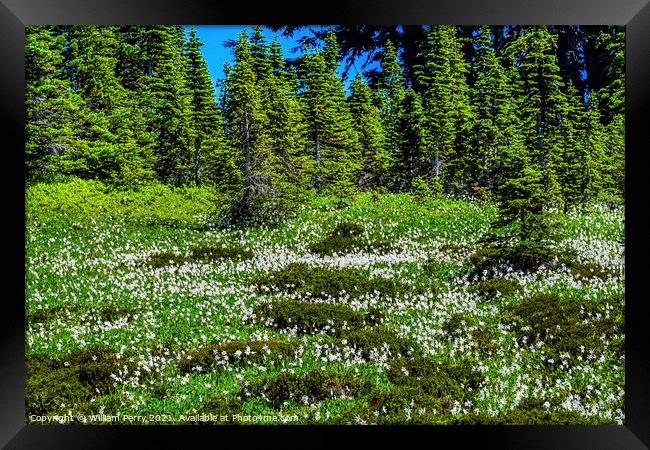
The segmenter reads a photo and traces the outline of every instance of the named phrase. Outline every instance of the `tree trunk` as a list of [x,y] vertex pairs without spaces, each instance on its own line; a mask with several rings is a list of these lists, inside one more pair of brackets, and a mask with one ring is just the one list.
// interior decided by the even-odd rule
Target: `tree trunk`
[[544,153],[543,144],[543,137],[542,126],[541,111],[536,113],[537,128],[538,142],[539,160],[539,164],[542,170],[545,170],[546,166],[546,162]]
[[201,140],[197,137],[195,140],[194,168],[195,174],[195,179],[197,187],[201,187],[201,167],[202,163],[201,158]]
[[319,136],[317,134],[316,139],[316,153],[315,157],[316,163],[317,170],[316,168],[315,186],[316,189],[319,190],[321,189],[320,171],[321,165],[321,144]]

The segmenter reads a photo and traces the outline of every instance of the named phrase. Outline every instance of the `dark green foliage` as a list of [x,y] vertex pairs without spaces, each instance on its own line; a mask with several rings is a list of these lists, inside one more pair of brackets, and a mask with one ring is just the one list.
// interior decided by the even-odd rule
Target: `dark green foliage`
[[[444,423],[444,417],[450,415],[448,411],[452,406],[452,401],[447,397],[440,397],[426,394],[416,387],[408,386],[399,386],[388,388],[373,388],[367,398],[367,408],[354,408],[343,416],[339,422],[355,424],[359,417],[367,423],[382,425],[423,424],[437,424]],[[406,411],[411,412],[408,416]]]
[[570,272],[575,276],[579,278],[586,279],[595,278],[606,279],[613,276],[620,276],[621,274],[619,271],[612,268],[605,267],[595,263],[580,263],[576,261],[571,261],[568,265]]
[[609,312],[591,305],[583,304],[575,300],[563,299],[556,294],[541,293],[525,299],[522,303],[505,307],[502,311],[501,316],[502,323],[513,324],[520,337],[527,336],[527,343],[532,345],[540,341],[544,342],[544,348],[548,357],[554,360],[552,364],[558,365],[562,353],[567,353],[570,357],[568,364],[573,363],[578,355],[585,358],[588,352],[593,351],[597,355],[606,350],[609,342],[614,335],[624,332],[621,298],[611,298],[608,302],[613,309]]
[[75,350],[68,354],[62,354],[55,357],[49,355],[39,354],[27,355],[25,363],[26,377],[25,402],[26,406],[26,415],[52,415],[61,414],[70,409],[75,409],[75,405],[80,406],[94,397],[110,392],[114,389],[111,374],[117,375],[119,370],[129,363],[116,358],[114,350],[106,348],[89,348],[91,349]]
[[207,263],[227,259],[237,261],[250,259],[254,256],[251,251],[241,248],[230,248],[214,246],[204,246],[191,248],[188,255],[181,254],[179,255],[172,252],[161,252],[153,254],[146,260],[145,264],[152,267],[157,268],[164,267],[170,265],[180,265],[188,263]]
[[366,242],[360,238],[364,231],[364,226],[355,223],[345,222],[340,222],[326,237],[321,240],[311,244],[309,248],[311,252],[321,255],[328,255],[349,253],[354,251],[363,250],[380,254],[389,252],[395,249],[389,241],[381,240]]
[[135,312],[135,310],[127,308],[108,306],[104,307],[98,308],[94,314],[97,317],[103,322],[112,322],[124,317]]
[[476,285],[470,287],[470,292],[474,292],[480,295],[482,299],[489,300],[501,297],[505,297],[516,293],[521,292],[522,288],[520,284],[517,280],[501,278],[492,278],[487,280],[482,281]]
[[518,405],[514,409],[500,413],[494,416],[490,416],[486,414],[476,414],[472,413],[460,416],[454,419],[452,423],[467,425],[583,425],[603,425],[607,424],[612,425],[616,423],[614,420],[607,420],[596,417],[589,417],[581,415],[579,412],[559,409],[555,407],[551,408],[545,408],[542,400],[530,398],[523,401]]
[[254,308],[254,313],[258,316],[258,320],[264,324],[270,318],[274,327],[281,329],[287,329],[296,327],[299,333],[312,333],[331,330],[336,334],[342,334],[345,330],[361,328],[365,322],[365,317],[363,313],[341,304],[315,303],[297,300],[282,300],[267,304],[263,304]]
[[470,362],[464,361],[458,364],[449,364],[437,362],[426,356],[414,356],[407,358],[398,358],[391,361],[388,376],[391,382],[397,385],[416,388],[424,394],[436,397],[459,400],[468,397],[467,388],[477,389],[483,381],[483,376],[473,368]]
[[305,115],[314,163],[313,185],[318,191],[325,190],[337,197],[341,206],[346,200],[354,195],[357,186],[358,172],[361,168],[360,147],[351,112],[346,101],[346,96],[343,84],[337,73],[338,59],[338,48],[334,33],[328,33],[322,50],[302,55],[300,70],[302,90],[302,97],[306,105]]
[[253,284],[262,292],[290,292],[313,298],[323,298],[339,296],[344,291],[352,297],[360,297],[370,294],[377,293],[382,296],[389,297],[395,297],[410,293],[418,293],[417,289],[382,277],[370,278],[361,271],[353,268],[336,269],[318,266],[311,266],[299,263],[292,263],[280,270],[259,275],[253,280]]
[[200,49],[203,44],[199,40],[194,29],[192,29],[185,48],[185,54],[187,58],[187,77],[192,99],[192,118],[194,130],[193,137],[193,164],[194,180],[197,186],[201,186],[203,180],[214,183],[218,173],[218,167],[215,160],[225,151],[225,141],[223,129],[223,119],[216,103],[214,86],[209,74],[207,64],[202,55]]
[[382,351],[386,345],[388,346],[391,356],[395,358],[402,356],[407,356],[421,353],[421,349],[418,343],[413,339],[401,337],[386,327],[368,327],[357,329],[344,333],[343,339],[347,340],[347,345],[353,346],[361,350],[364,357],[368,357],[372,350]]
[[462,244],[450,243],[445,243],[440,246],[439,249],[444,252],[456,256],[470,249],[471,247],[467,245]]
[[468,339],[475,344],[479,351],[490,354],[497,350],[498,345],[492,333],[479,323],[479,321],[474,317],[459,313],[454,313],[443,325],[442,330],[444,330],[448,339],[453,340],[459,338]]
[[560,255],[557,252],[551,249],[540,246],[526,246],[526,244],[521,244],[508,247],[504,247],[500,248],[493,245],[486,245],[475,252],[470,258],[470,262],[478,274],[492,274],[501,267],[508,265],[518,270],[527,271],[533,271],[538,269],[542,266],[550,267]]
[[422,267],[422,274],[427,278],[429,283],[434,280],[450,280],[454,278],[454,269],[447,264],[439,262],[432,258],[428,258],[424,263]]
[[349,222],[339,222],[330,234],[331,236],[350,237],[357,237],[364,233],[365,229],[363,225],[357,223]]
[[192,416],[189,414],[187,425],[194,425],[237,424],[242,423],[234,419],[233,416],[242,413],[243,401],[236,398],[225,398],[221,396],[215,396],[208,399],[202,404],[197,412],[196,416],[203,414],[207,415],[211,414],[218,417],[218,419],[214,421],[203,421],[196,418],[198,420],[192,420]]
[[192,371],[196,366],[200,366],[204,372],[215,366],[217,360],[225,360],[224,354],[227,358],[227,364],[241,364],[260,363],[271,359],[292,356],[298,345],[293,342],[285,342],[274,340],[257,341],[239,340],[230,342],[202,347],[188,352],[179,362],[179,366],[180,370],[186,373]]
[[[548,203],[562,202],[566,209],[595,202],[620,204],[624,196],[624,169],[625,31],[619,27],[554,27],[538,26],[484,27],[420,26],[402,28],[337,26],[306,40],[303,55],[285,61],[279,41],[267,42],[263,26],[242,32],[233,46],[235,64],[225,65],[218,104],[197,33],[177,25],[82,26],[33,26],[26,28],[26,174],[29,181],[52,179],[63,174],[96,179],[122,186],[140,186],[155,180],[172,185],[215,185],[220,195],[217,214],[225,225],[276,223],[297,212],[313,187],[334,197],[340,207],[349,204],[358,190],[389,189],[415,192],[421,200],[442,194],[465,194],[486,199],[496,194],[509,209],[501,218],[519,213],[521,239],[538,246],[533,228],[544,229]],[[382,69],[360,70],[348,96],[337,68],[343,51],[348,63],[371,48]]]
[[59,306],[45,308],[41,308],[26,312],[26,325],[37,323],[45,323],[49,322],[53,320],[62,313],[72,308],[70,306],[62,305],[57,305]]
[[360,72],[352,82],[349,103],[353,119],[353,123],[359,138],[362,165],[359,175],[358,185],[361,190],[366,191],[382,186],[387,186],[389,177],[389,169],[392,164],[391,157],[386,148],[386,135],[376,103],[376,98],[374,93],[363,79]]
[[331,373],[318,369],[299,374],[284,372],[276,376],[271,376],[255,379],[248,389],[243,389],[242,393],[249,392],[252,397],[264,395],[275,409],[281,407],[284,401],[290,400],[296,403],[302,403],[305,396],[310,403],[313,403],[342,396],[357,397],[369,388],[368,384],[357,376]]

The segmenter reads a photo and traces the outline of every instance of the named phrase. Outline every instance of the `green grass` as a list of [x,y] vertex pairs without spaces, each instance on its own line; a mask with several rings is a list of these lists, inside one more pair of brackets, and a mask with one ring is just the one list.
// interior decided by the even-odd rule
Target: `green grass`
[[213,212],[217,196],[209,190],[150,186],[137,191],[112,191],[100,183],[72,179],[66,183],[33,185],[27,190],[26,317],[27,413],[32,414],[141,415],[151,423],[201,423],[201,413],[225,417],[214,423],[251,423],[235,416],[255,416],[260,423],[277,423],[277,416],[291,423],[444,423],[621,423],[624,418],[624,313],[623,212],[598,209],[562,216],[558,249],[577,254],[573,261],[522,273],[506,270],[481,277],[472,272],[471,258],[495,214],[494,205],[466,200],[418,199],[406,194],[385,195],[361,194],[349,208],[338,209],[331,198],[316,197],[292,219],[274,228],[217,229]]

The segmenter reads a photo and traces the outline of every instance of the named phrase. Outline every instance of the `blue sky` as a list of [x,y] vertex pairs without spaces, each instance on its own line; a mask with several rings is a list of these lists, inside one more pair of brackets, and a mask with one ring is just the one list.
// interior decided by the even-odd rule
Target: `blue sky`
[[[223,78],[223,66],[225,62],[234,63],[232,49],[224,47],[224,42],[231,39],[235,40],[242,29],[252,30],[252,26],[232,25],[197,25],[193,26],[189,25],[184,27],[188,33],[191,28],[195,28],[198,37],[204,45],[201,48],[202,52],[207,63],[211,78],[214,82]],[[271,42],[276,35],[282,47],[285,58],[293,58],[301,54],[292,52],[292,49],[298,46],[297,40],[303,36],[312,34],[308,29],[297,31],[293,37],[289,38],[281,36],[280,32],[276,33],[267,28],[263,27],[263,31],[267,41]],[[349,72],[345,84],[347,89],[356,72],[354,66]],[[339,68],[339,75],[343,72],[344,64],[341,64]]]

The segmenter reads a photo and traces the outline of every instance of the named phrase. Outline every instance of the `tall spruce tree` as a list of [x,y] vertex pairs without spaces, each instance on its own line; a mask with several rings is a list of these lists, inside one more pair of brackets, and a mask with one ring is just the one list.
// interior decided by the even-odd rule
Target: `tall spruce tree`
[[389,170],[392,165],[391,156],[386,150],[385,145],[386,138],[373,93],[359,72],[351,84],[351,94],[349,102],[355,128],[359,138],[362,166],[359,176],[359,187],[365,191],[375,188],[387,186]]
[[70,60],[68,64],[73,68],[74,83],[85,102],[85,121],[81,135],[82,140],[60,160],[62,171],[84,177],[94,177],[123,185],[135,185],[147,182],[153,178],[152,161],[153,136],[146,128],[146,124],[138,103],[122,85],[116,74],[118,39],[116,26],[73,26],[70,31]]
[[161,25],[135,26],[128,29],[127,41],[137,49],[136,62],[140,69],[140,76],[135,82],[139,90],[137,94],[141,95],[141,106],[146,110],[151,131],[155,134],[155,144],[154,153],[156,174],[161,181],[176,184],[185,184],[194,180],[193,168],[194,144],[192,124],[192,97],[187,80],[187,61],[183,54],[183,37],[176,27]]
[[525,132],[526,144],[543,175],[546,188],[557,196],[558,187],[554,175],[548,166],[549,155],[558,151],[561,145],[560,121],[566,110],[566,99],[563,91],[564,85],[561,76],[556,54],[556,36],[552,35],[546,26],[533,26],[525,30],[523,34],[510,45],[507,51],[517,68],[521,77],[522,99],[521,108],[522,128]]
[[[423,62],[415,67],[416,86],[421,92],[427,131],[426,157],[430,163],[429,180],[442,183],[441,177],[449,185],[454,174],[462,175],[464,162],[462,149],[466,144],[465,138],[469,135],[468,129],[472,114],[469,102],[466,78],[468,69],[467,64],[463,59],[462,46],[457,37],[456,27],[451,26],[430,26],[420,52],[420,58]],[[444,164],[449,164],[449,173],[442,177]]]
[[472,68],[476,80],[472,90],[472,101],[475,107],[476,114],[473,122],[472,138],[475,150],[468,158],[474,158],[471,164],[473,179],[482,187],[489,189],[492,193],[496,194],[496,190],[503,180],[502,176],[504,167],[503,155],[512,147],[519,144],[517,134],[519,130],[517,112],[517,106],[513,99],[516,93],[512,81],[495,52],[489,27],[481,27],[476,37],[474,59]]
[[235,62],[227,78],[226,119],[228,123],[228,137],[233,148],[237,149],[235,160],[241,175],[242,182],[233,200],[230,215],[231,220],[236,223],[251,223],[266,218],[268,203],[274,193],[272,156],[268,131],[268,118],[264,109],[255,68],[255,59],[251,51],[251,44],[247,32],[242,30],[233,49]]
[[194,146],[193,171],[196,185],[200,187],[202,183],[202,172],[207,168],[207,180],[213,180],[215,176],[215,161],[224,151],[223,119],[216,103],[214,86],[209,75],[207,65],[200,50],[202,45],[193,28],[186,43],[185,53],[188,61],[188,71],[187,78],[192,98],[192,115]]
[[583,203],[590,182],[588,171],[591,165],[589,149],[585,145],[589,143],[585,140],[586,126],[586,114],[581,96],[570,81],[566,93],[566,101],[561,104],[561,115],[558,130],[560,135],[556,151],[550,155],[549,165],[557,182],[565,212],[572,206]]
[[[389,39],[386,44],[381,63],[381,74],[378,85],[377,92],[377,96],[379,100],[379,108],[380,116],[385,134],[385,147],[387,155],[394,161],[400,155],[403,137],[400,133],[400,110],[405,94],[405,85],[401,67],[398,58],[396,49],[393,44]],[[404,181],[391,167],[392,176],[390,181],[393,187],[402,185]]]
[[403,191],[411,190],[416,177],[426,169],[420,166],[426,165],[426,160],[423,156],[426,150],[427,141],[426,124],[420,95],[411,88],[407,88],[399,106],[398,121],[398,135],[400,139],[397,153],[394,157],[394,171],[397,189]]
[[[304,202],[307,190],[311,188],[312,165],[313,160],[309,151],[309,143],[304,115],[304,107],[297,94],[297,81],[291,72],[286,70],[285,62],[279,42],[275,40],[270,44],[264,57],[267,63],[258,66],[265,67],[262,88],[265,92],[264,105],[268,121],[268,129],[271,151],[271,167],[273,171],[276,210],[278,215],[284,215],[293,211]],[[267,73],[266,66],[271,68]]]
[[308,53],[303,56],[301,66],[304,100],[307,106],[306,116],[315,163],[314,176],[314,187],[320,191],[325,189],[338,197],[341,202],[353,195],[356,190],[357,173],[360,169],[358,142],[358,137],[352,125],[352,118],[346,100],[346,96],[342,80],[337,76],[337,54],[334,34],[330,31],[325,50]]
[[25,73],[26,81],[25,94],[26,110],[25,133],[25,171],[28,180],[37,179],[43,176],[55,174],[59,159],[77,146],[80,137],[85,109],[82,98],[77,92],[71,89],[73,83],[64,76],[64,49],[66,45],[66,35],[55,33],[52,27],[34,26],[27,26],[25,30]]

